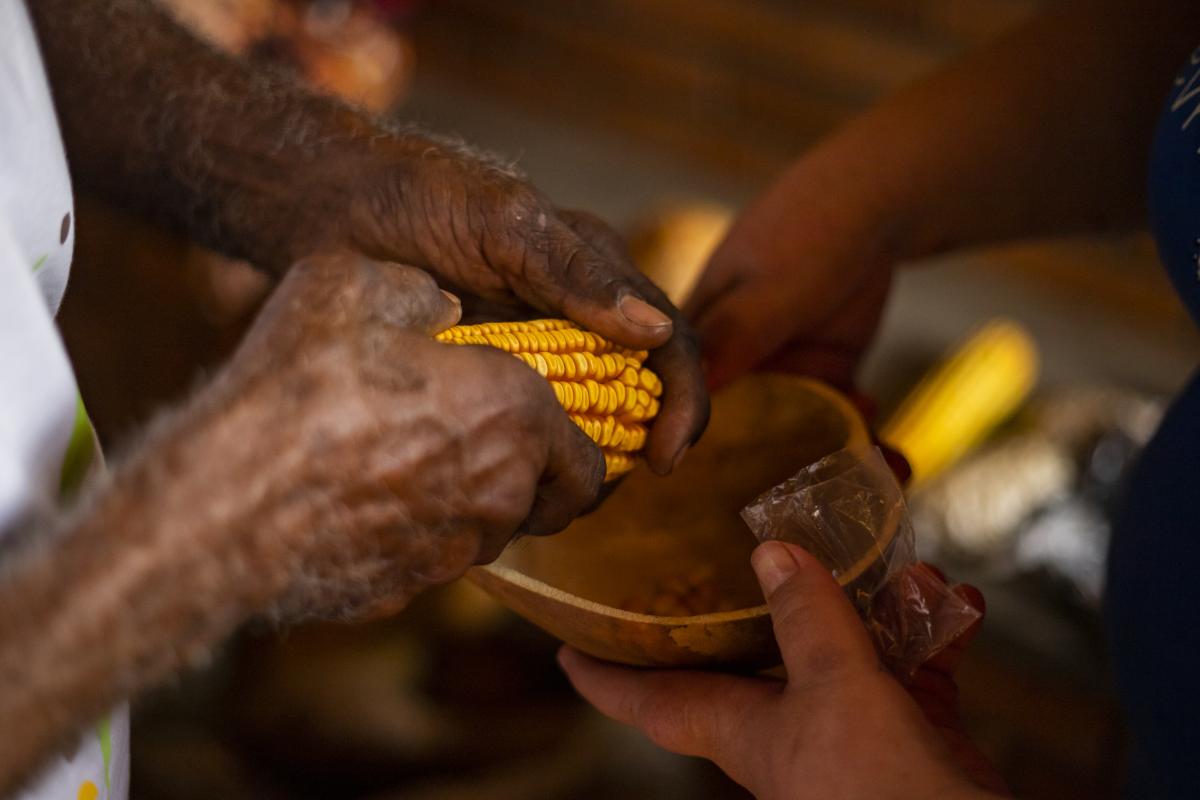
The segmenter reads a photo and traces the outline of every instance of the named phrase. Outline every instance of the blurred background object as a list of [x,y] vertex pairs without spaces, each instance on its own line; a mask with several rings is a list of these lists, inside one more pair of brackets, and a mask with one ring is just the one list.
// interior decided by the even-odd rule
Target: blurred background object
[[414,54],[410,41],[389,23],[399,14],[403,4],[382,4],[337,0],[161,0],[185,26],[223,50],[289,71],[303,78],[313,88],[380,113],[395,107],[406,96],[414,74]]
[[1027,398],[1037,380],[1038,356],[1036,345],[1020,325],[1005,319],[993,319],[983,325],[949,354],[915,386],[880,430],[880,439],[904,454],[912,470],[912,486],[916,487],[945,470],[991,434],[995,427],[1011,416]]
[[1107,548],[1110,522],[1128,469],[1157,426],[1163,411],[1163,401],[1130,390],[1082,385],[1047,392],[1023,411],[1012,427],[940,478],[920,488],[911,499],[930,559],[1001,577],[1043,571],[1068,583],[1077,592],[1079,600],[1094,609],[1099,606],[1103,577],[1103,556]]
[[[816,138],[892,89],[1028,17],[1040,0],[505,0],[362,0],[161,0],[198,33],[262,69],[290,71],[320,90],[510,156],[559,205],[591,209],[631,234],[634,256],[679,300],[734,214],[765,180]],[[1147,236],[1028,243],[955,255],[902,273],[862,385],[892,412],[928,371],[985,320],[1004,315],[1036,343],[1041,376],[1028,405],[962,458],[931,479],[910,498],[920,540],[956,577],[980,583],[989,598],[989,620],[959,675],[968,726],[1020,796],[1030,798],[1115,798],[1124,753],[1096,612],[1108,526],[1122,476],[1170,395],[1198,362],[1200,342],[1165,280]],[[141,702],[134,728],[136,798],[731,798],[746,796],[706,763],[666,755],[635,735],[602,720],[577,702],[553,663],[555,643],[468,588],[455,585],[426,596],[399,618],[359,627],[245,631],[211,666]],[[80,197],[76,266],[60,319],[85,399],[102,438],[111,444],[222,361],[272,283],[249,264],[228,261]]]
[[661,288],[676,305],[682,306],[698,281],[708,257],[721,241],[734,218],[734,209],[716,204],[695,201],[690,203],[679,202],[666,205],[632,223],[629,241],[631,255],[638,267]]

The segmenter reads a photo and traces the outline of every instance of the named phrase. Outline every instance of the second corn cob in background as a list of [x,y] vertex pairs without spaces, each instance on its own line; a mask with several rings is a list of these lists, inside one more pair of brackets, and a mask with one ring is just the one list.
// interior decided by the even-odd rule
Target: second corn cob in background
[[912,486],[916,486],[950,466],[1017,410],[1032,390],[1038,374],[1038,351],[1032,338],[1018,323],[1005,319],[994,319],[984,324],[920,381],[882,428],[880,439],[907,457],[913,471]]

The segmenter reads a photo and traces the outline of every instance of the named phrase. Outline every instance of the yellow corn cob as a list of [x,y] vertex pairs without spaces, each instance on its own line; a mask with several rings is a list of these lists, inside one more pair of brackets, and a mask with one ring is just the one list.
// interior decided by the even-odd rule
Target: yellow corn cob
[[932,477],[955,462],[1016,410],[1032,390],[1038,371],[1038,355],[1035,343],[1027,332],[1015,322],[996,318],[983,325],[914,388],[881,430],[879,438],[906,456],[913,470],[912,486]]
[[611,480],[634,468],[634,455],[643,448],[647,434],[646,424],[658,414],[662,385],[657,375],[642,365],[648,353],[617,346],[600,336],[564,320],[547,319],[524,322],[498,322],[453,327],[436,335],[438,341],[454,344],[491,346],[513,354],[548,380],[555,395],[574,423],[602,448],[606,464],[606,480]]

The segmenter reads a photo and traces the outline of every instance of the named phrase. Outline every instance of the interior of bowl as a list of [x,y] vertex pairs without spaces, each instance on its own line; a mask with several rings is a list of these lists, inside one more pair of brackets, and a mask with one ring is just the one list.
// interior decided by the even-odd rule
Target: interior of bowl
[[604,606],[643,613],[648,595],[696,575],[708,585],[688,613],[702,614],[760,606],[764,601],[748,562],[756,541],[739,516],[740,509],[762,492],[837,449],[866,441],[862,423],[842,398],[824,386],[793,376],[757,374],[740,380],[714,397],[712,419],[707,432],[670,477],[660,479],[643,466],[627,477],[597,511],[576,521],[566,531],[551,537],[522,539],[510,546],[497,563],[559,590]]

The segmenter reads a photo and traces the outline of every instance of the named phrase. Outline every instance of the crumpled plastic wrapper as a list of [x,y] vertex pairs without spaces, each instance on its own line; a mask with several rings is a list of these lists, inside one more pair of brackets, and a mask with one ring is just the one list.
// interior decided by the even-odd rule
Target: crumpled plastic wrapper
[[809,466],[776,487],[765,492],[742,510],[741,516],[759,541],[778,540],[799,544],[821,561],[840,582],[873,636],[880,658],[901,679],[911,678],[921,665],[942,651],[982,617],[980,612],[959,596],[934,571],[916,560],[915,538],[902,490],[877,447],[840,450]]

